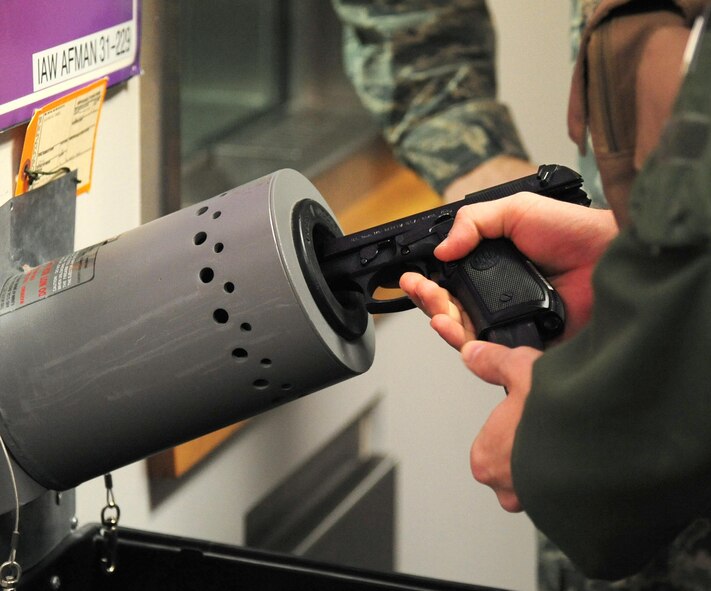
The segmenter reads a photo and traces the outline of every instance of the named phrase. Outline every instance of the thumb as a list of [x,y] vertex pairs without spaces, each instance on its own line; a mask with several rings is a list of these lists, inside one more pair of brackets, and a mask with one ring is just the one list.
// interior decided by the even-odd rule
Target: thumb
[[434,253],[437,258],[444,261],[450,261],[462,258],[470,252],[477,246],[481,239],[480,233],[476,223],[475,210],[474,206],[464,206],[457,213],[453,224],[446,238],[435,248]]
[[514,389],[528,392],[531,382],[531,369],[534,361],[543,353],[530,347],[509,348],[505,346],[478,340],[466,342],[461,351],[462,359],[467,367],[476,375],[488,383],[505,387],[509,391]]

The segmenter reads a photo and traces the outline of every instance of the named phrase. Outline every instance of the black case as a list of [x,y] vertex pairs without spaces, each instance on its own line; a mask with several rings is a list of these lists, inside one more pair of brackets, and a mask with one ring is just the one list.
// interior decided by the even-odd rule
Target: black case
[[291,556],[202,541],[121,528],[118,536],[116,572],[109,574],[104,573],[100,559],[103,546],[99,525],[90,524],[74,532],[40,563],[22,576],[18,590],[107,591],[130,589],[137,591],[148,590],[215,591],[219,590],[302,591],[371,591],[375,590],[410,591],[497,591],[490,587],[474,586],[400,574],[372,572],[311,561]]

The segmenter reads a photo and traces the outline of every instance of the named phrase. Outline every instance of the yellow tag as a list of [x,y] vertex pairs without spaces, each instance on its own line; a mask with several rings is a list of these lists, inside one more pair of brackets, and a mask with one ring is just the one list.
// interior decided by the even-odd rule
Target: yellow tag
[[96,133],[100,113],[107,87],[107,79],[104,78],[64,96],[35,111],[26,132],[15,192],[15,197],[47,183],[56,175],[67,169],[76,170],[78,179],[77,195],[90,190]]

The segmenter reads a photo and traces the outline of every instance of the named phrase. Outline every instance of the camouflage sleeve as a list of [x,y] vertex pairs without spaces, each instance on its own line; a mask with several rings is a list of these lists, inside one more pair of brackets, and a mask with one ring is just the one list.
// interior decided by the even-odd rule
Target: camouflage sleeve
[[469,171],[488,158],[504,154],[527,158],[507,107],[496,100],[495,37],[485,0],[331,0],[344,25],[344,56],[346,69],[364,105],[375,115],[398,158],[421,175],[440,193],[455,179]]

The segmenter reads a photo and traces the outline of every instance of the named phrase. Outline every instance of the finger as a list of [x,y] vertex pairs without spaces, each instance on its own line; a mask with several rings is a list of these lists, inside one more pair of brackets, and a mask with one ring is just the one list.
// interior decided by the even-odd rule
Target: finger
[[[556,260],[566,257],[571,250],[576,256],[582,251],[589,250],[590,235],[596,235],[603,229],[614,234],[614,229],[608,214],[557,200],[553,200],[528,192],[522,192],[511,196],[488,202],[473,204],[460,208],[448,236],[434,251],[439,260],[450,261],[462,258],[477,246],[481,240],[502,237],[511,239],[520,250],[540,264],[551,264],[553,269],[562,267]],[[575,235],[561,229],[561,219],[569,220],[565,227],[576,227]],[[596,260],[599,253],[592,249],[591,258]],[[573,239],[574,248],[568,243]],[[546,240],[541,240],[542,235],[547,236]],[[597,240],[601,245],[607,242]]]
[[515,492],[512,490],[505,489],[507,490],[497,490],[496,493],[497,499],[501,507],[506,511],[512,513],[517,513],[523,511],[523,508]]
[[[480,483],[490,487],[495,493],[500,504],[506,511],[516,512],[521,510],[521,506],[513,486],[511,471],[511,453],[513,442],[512,436],[521,414],[516,410],[522,405],[518,402],[514,404],[506,397],[493,413],[476,438],[471,448],[470,455],[470,464],[473,477]],[[503,410],[504,406],[513,407],[516,412],[510,428],[501,430],[497,425],[505,414]]]
[[417,273],[409,272],[402,275],[399,284],[401,288],[415,304],[418,307],[431,317],[440,314],[451,314],[457,321],[461,321],[461,313],[455,304],[453,304],[451,296],[448,291],[432,281]]
[[472,473],[476,481],[489,487],[493,490],[501,507],[508,512],[519,512],[523,510],[522,506],[514,489],[510,477],[510,472],[508,479],[502,477],[497,478],[480,468],[476,471],[474,469],[474,464],[472,464]]
[[494,408],[475,439],[472,445],[470,453],[470,464],[473,476],[478,481],[492,488],[495,492],[502,507],[508,511],[519,511],[520,507],[514,488],[511,470],[511,459],[515,435],[521,416],[525,402],[525,396],[514,396],[504,397],[499,404]]
[[518,347],[513,349],[500,345],[476,340],[465,344],[462,348],[461,354],[464,362],[471,371],[485,381],[494,385],[504,386],[507,390],[511,390],[515,386],[522,390],[527,392],[530,388],[531,373],[530,368],[534,361],[543,353],[530,347]]
[[407,272],[402,275],[399,282],[400,288],[406,293],[413,303],[430,317],[438,313],[445,313],[448,309],[449,293],[432,281],[420,274],[415,272]]
[[419,283],[416,288],[416,294],[425,307],[429,312],[431,317],[440,314],[445,314],[450,316],[457,322],[462,322],[462,314],[460,309],[454,302],[450,293],[433,281],[427,280]]
[[476,223],[476,206],[464,206],[457,213],[452,227],[446,239],[435,248],[434,253],[437,258],[444,261],[451,261],[459,259],[465,256],[475,248],[481,240],[481,236]]
[[461,258],[473,250],[483,238],[511,237],[513,230],[523,214],[535,203],[536,196],[530,193],[519,193],[509,197],[463,207],[457,212],[454,223],[447,237],[435,250],[435,255],[443,261],[455,260]]
[[454,320],[451,316],[444,314],[440,314],[432,317],[430,324],[433,329],[439,334],[441,338],[451,346],[459,351],[466,342],[473,339],[474,335],[464,327],[461,323]]
[[512,486],[507,483],[511,482],[510,476],[507,480],[504,476],[491,474],[486,468],[475,464],[475,460],[472,460],[472,473],[476,481],[492,489],[496,495],[498,501],[501,507],[508,512],[521,512],[523,508],[515,491]]
[[423,309],[423,304],[417,293],[417,287],[420,282],[427,279],[419,273],[411,272],[407,272],[402,275],[399,281],[399,286],[406,294],[410,299],[418,308]]
[[452,298],[449,292],[417,273],[406,273],[401,276],[400,286],[408,295],[413,302],[432,319],[431,324],[432,328],[452,347],[459,350],[466,341],[473,339],[474,335],[470,320],[462,311],[460,304]]

